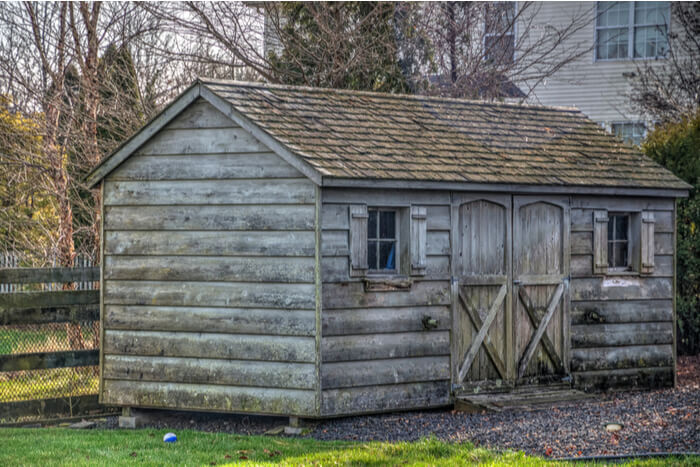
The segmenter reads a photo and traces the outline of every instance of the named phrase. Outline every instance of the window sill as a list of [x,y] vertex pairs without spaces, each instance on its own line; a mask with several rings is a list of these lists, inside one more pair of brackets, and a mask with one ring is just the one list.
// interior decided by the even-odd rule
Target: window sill
[[620,276],[624,277],[637,276],[641,276],[640,272],[636,271],[609,271],[604,275],[607,277],[616,277]]
[[377,276],[364,278],[364,287],[366,292],[382,292],[405,291],[410,291],[413,283],[412,279],[405,276]]

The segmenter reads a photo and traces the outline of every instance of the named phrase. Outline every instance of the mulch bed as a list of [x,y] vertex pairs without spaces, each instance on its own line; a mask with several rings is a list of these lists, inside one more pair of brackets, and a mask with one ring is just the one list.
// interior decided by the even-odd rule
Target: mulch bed
[[[381,441],[410,441],[432,436],[443,440],[455,442],[471,442],[475,445],[498,449],[522,450],[527,453],[551,458],[667,452],[700,452],[700,356],[678,358],[678,388],[664,390],[606,393],[597,398],[533,410],[512,409],[497,413],[472,414],[452,411],[423,411],[342,418],[318,422],[309,436],[321,440]],[[188,428],[197,430],[249,434],[261,434],[288,421],[284,418],[225,415],[197,414],[178,412],[160,413],[151,424],[154,428],[181,429]],[[603,426],[611,422],[621,423],[624,429],[614,434],[608,433]],[[116,426],[116,416],[107,420],[107,427]]]

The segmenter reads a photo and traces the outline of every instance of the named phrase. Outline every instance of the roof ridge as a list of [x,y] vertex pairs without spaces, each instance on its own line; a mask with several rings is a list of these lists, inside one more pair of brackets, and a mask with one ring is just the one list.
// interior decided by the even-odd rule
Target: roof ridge
[[354,90],[334,88],[328,88],[270,83],[209,78],[204,77],[200,77],[196,80],[204,85],[211,84],[220,84],[234,86],[265,89],[268,88],[286,90],[294,90],[318,93],[327,92],[332,92],[337,94],[352,95],[363,95],[388,99],[399,99],[426,100],[434,102],[441,102],[464,103],[483,106],[496,106],[563,111],[583,116],[581,110],[575,107],[559,106],[550,106],[538,104],[522,103],[516,103],[459,98],[455,98],[439,96],[431,96],[419,94],[391,93],[385,93],[374,91]]

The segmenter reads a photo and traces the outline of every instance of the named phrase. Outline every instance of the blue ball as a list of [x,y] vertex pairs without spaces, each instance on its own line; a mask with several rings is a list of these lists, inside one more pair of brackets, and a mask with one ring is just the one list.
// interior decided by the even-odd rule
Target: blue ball
[[175,443],[177,440],[177,438],[175,434],[173,433],[168,433],[164,435],[163,440],[166,443]]

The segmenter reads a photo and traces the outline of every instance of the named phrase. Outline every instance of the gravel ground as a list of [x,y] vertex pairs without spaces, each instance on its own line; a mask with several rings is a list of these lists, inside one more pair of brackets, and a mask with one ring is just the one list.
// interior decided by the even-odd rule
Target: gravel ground
[[[627,454],[651,452],[700,452],[700,356],[679,358],[678,387],[674,389],[603,394],[597,399],[527,411],[514,409],[496,413],[470,414],[452,411],[425,411],[342,418],[319,422],[309,436],[321,440],[386,441],[414,440],[430,436],[453,442],[470,441],[476,445],[500,449],[522,450],[527,453],[556,458],[560,457]],[[197,414],[172,412],[160,413],[150,426],[175,430],[187,428],[210,431],[250,434],[260,434],[272,428],[285,424],[285,418]],[[604,430],[604,424],[610,422],[620,423],[625,427],[614,435]],[[116,416],[107,420],[107,427],[116,426]]]

